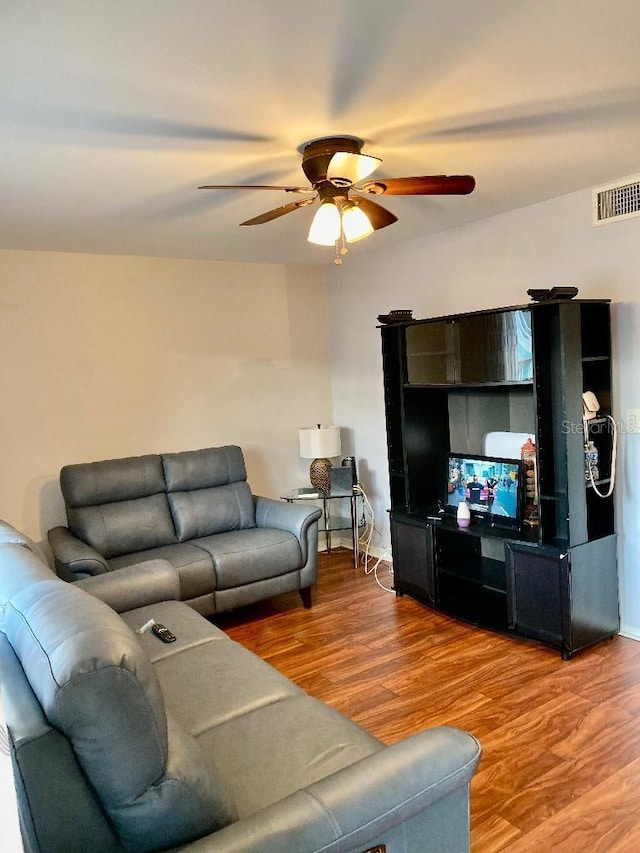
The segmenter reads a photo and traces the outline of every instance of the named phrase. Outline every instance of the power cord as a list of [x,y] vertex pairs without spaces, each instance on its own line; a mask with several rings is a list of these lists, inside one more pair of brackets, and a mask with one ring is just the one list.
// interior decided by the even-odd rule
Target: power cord
[[[363,556],[364,571],[365,575],[373,574],[375,581],[383,590],[392,593],[396,590],[384,585],[378,576],[379,565],[391,557],[391,547],[385,547],[381,556],[370,566],[370,561],[374,559],[370,554],[371,541],[375,532],[382,540],[382,534],[375,526],[375,515],[370,502],[362,485],[358,482],[354,487],[354,492],[362,497],[362,514],[361,523],[358,527],[362,527],[363,531],[358,537],[359,548]],[[390,563],[388,567],[389,575],[393,578],[393,567]]]

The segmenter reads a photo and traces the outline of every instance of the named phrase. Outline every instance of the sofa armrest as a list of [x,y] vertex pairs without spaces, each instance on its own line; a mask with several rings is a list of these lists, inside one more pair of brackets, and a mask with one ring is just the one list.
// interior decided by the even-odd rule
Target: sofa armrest
[[299,540],[302,552],[303,562],[307,562],[308,543],[307,532],[310,526],[321,517],[322,511],[316,506],[311,507],[298,504],[294,504],[254,495],[254,501],[256,513],[256,526],[262,528],[272,528],[285,530],[295,535]]
[[166,560],[156,559],[114,570],[104,574],[79,580],[75,584],[107,604],[119,614],[136,608],[168,600],[180,600],[180,586],[178,574],[174,567]]
[[[193,853],[278,853],[284,850],[294,850],[298,853],[364,851],[382,842],[385,836],[404,824],[405,829],[403,850],[446,853],[468,849],[468,785],[477,767],[481,753],[480,745],[474,737],[457,729],[441,727],[419,733],[369,756],[252,815],[179,849]],[[410,829],[409,822],[455,792],[466,793],[463,798],[453,799],[443,818],[442,809],[435,808],[433,829],[442,829],[433,836],[423,834],[426,824],[414,823]],[[459,840],[466,835],[467,842],[463,847]]]
[[[0,678],[6,725],[8,732],[24,847],[25,851],[43,850],[58,851],[80,850],[115,851],[122,850],[87,784],[86,780],[69,741],[63,733],[50,725],[7,638],[0,633]],[[1,849],[10,849],[5,842]]]
[[73,535],[69,529],[61,525],[48,531],[48,540],[54,555],[56,570],[59,576],[65,580],[72,581],[77,579],[101,574],[108,571],[108,564],[106,559],[93,548]]

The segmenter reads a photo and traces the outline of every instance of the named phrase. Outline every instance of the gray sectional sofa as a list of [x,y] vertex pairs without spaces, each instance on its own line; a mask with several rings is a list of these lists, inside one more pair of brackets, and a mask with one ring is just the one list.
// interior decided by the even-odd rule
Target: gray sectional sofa
[[311,589],[317,580],[317,549],[319,509],[251,495],[241,447],[227,446],[214,448],[69,465],[61,470],[60,481],[66,508],[68,527],[54,527],[48,534],[58,573],[65,580],[78,580],[158,558],[168,560],[179,573],[181,598],[205,616],[299,589],[305,607],[311,607]]
[[[308,695],[181,601],[178,574],[167,561],[157,560],[69,584],[56,577],[24,535],[0,521],[0,679],[14,767],[23,836],[27,853],[112,853],[172,850],[193,853],[362,853],[375,850],[390,853],[458,853],[469,849],[469,784],[479,760],[480,747],[472,736],[450,727],[428,730],[388,747],[331,708]],[[165,645],[153,633],[135,633],[151,618],[168,626],[177,639]]]

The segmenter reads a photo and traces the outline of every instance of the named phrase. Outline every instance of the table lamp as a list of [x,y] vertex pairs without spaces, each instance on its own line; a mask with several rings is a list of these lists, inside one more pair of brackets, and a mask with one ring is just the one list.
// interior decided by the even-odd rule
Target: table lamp
[[317,426],[300,428],[299,433],[300,457],[312,459],[310,467],[310,479],[312,486],[325,493],[330,492],[330,470],[332,466],[329,457],[334,457],[341,454],[340,428],[336,426],[323,426],[319,424]]

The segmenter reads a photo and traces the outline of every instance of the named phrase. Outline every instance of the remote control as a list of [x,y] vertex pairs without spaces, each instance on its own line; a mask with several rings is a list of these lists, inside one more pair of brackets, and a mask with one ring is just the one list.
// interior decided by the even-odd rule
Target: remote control
[[151,631],[165,643],[170,643],[176,641],[175,635],[170,632],[164,625],[157,623],[152,626]]

